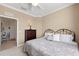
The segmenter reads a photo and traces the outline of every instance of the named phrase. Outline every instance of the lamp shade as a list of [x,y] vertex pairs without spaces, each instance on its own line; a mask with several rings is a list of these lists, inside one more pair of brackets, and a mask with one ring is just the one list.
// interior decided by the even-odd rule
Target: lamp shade
[[30,19],[28,22],[28,26],[30,27],[31,30],[32,22]]

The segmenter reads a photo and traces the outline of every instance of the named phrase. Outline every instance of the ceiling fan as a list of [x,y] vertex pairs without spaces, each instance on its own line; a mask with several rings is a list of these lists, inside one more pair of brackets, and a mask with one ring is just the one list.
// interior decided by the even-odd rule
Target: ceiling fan
[[33,10],[31,9],[35,7],[41,9],[41,7],[39,3],[21,3],[21,8],[24,10]]

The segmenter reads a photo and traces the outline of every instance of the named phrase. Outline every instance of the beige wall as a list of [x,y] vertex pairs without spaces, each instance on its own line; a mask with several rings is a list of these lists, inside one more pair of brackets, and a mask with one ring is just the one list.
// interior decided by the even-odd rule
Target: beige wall
[[75,32],[76,34],[76,40],[78,40],[79,42],[79,4],[76,4],[70,7],[65,8],[56,12],[51,14],[44,17],[43,18],[43,23],[44,21],[43,28],[44,26],[43,31],[49,28],[54,30],[63,29],[61,28],[69,29]]
[[32,24],[32,28],[37,30],[37,37],[40,37],[42,33],[42,25],[41,18],[36,18],[22,13],[16,11],[8,8],[0,5],[0,14],[2,15],[9,14],[7,15],[13,17],[17,19],[17,40],[18,38],[17,43],[18,47],[19,46],[23,44],[24,43],[25,35],[24,36],[25,32],[25,29],[29,29],[29,25],[28,27],[30,21]]

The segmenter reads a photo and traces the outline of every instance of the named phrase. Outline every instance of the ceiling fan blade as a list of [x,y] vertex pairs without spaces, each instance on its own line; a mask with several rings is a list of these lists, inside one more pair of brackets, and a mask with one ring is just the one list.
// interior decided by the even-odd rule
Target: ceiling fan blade
[[28,3],[28,9],[31,10],[32,6],[33,8],[32,4],[33,3]]
[[21,6],[22,9],[25,10],[31,10],[32,6],[32,3],[22,3]]
[[43,9],[39,3],[37,7],[42,10],[43,10]]

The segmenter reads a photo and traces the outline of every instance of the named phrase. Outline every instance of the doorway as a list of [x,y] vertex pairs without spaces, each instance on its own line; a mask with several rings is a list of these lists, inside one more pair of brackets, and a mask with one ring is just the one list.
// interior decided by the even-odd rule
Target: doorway
[[8,18],[4,17],[0,17],[1,31],[1,35],[0,33],[1,37],[1,48],[0,46],[1,50],[0,48],[1,51],[4,50],[11,48],[15,46],[17,46],[17,23],[16,19]]

